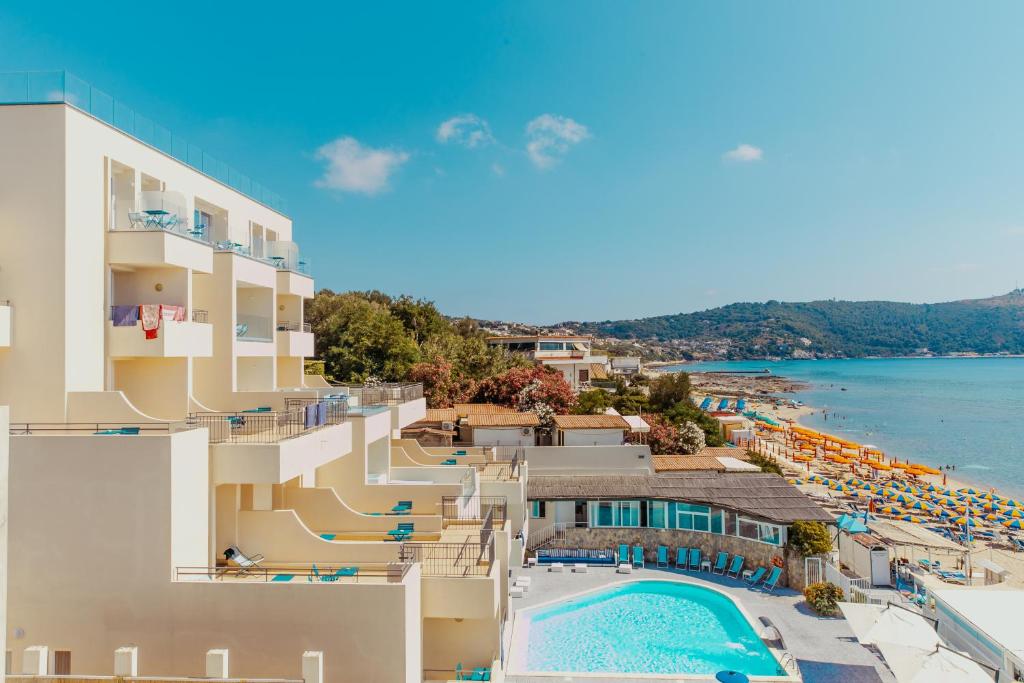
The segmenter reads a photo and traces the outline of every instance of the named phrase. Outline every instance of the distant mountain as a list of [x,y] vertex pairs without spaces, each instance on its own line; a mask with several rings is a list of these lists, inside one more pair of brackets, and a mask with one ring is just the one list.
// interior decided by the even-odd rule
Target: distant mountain
[[1024,290],[1018,289],[1000,297],[933,304],[915,304],[880,301],[857,302],[832,300],[798,303],[771,301],[764,303],[739,303],[694,313],[669,315],[631,320],[580,323],[568,322],[559,326],[598,337],[642,341],[659,347],[672,346],[682,357],[735,359],[777,357],[848,357],[947,354],[1024,354]]

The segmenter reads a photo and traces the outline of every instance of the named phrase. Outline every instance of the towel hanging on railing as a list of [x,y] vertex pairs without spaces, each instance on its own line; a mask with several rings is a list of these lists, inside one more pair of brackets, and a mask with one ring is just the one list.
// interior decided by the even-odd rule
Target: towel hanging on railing
[[162,315],[161,310],[161,305],[157,304],[144,304],[140,306],[140,315],[142,322],[142,329],[144,330],[146,339],[157,339],[158,332]]

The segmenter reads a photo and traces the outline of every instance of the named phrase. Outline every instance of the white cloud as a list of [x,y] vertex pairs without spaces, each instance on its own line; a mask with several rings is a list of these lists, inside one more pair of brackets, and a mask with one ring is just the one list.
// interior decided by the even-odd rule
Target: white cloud
[[499,177],[503,177],[505,174],[505,170],[503,166],[496,162],[491,165],[491,169],[494,174]]
[[391,175],[409,159],[409,154],[401,150],[387,149],[377,149],[363,145],[353,137],[345,136],[332,141],[319,148],[316,153],[316,159],[328,162],[324,174],[316,183],[316,187],[370,195],[376,194],[388,188],[388,181]]
[[471,149],[489,144],[494,141],[494,139],[487,121],[471,113],[457,115],[441,123],[436,132],[436,140],[443,144],[454,143]]
[[727,161],[746,163],[760,161],[763,157],[763,151],[761,148],[747,144],[740,144],[735,148],[728,151],[723,155],[723,159]]
[[591,137],[588,128],[570,118],[549,114],[542,114],[529,122],[526,128],[527,142],[527,152],[532,162],[539,168],[549,168],[559,161],[573,146]]

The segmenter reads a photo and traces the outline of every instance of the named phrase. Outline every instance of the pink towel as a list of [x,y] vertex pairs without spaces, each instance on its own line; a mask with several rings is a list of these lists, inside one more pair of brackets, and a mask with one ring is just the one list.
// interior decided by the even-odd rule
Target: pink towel
[[156,339],[158,335],[158,331],[162,314],[160,304],[144,304],[140,306],[140,318],[142,322],[142,329],[144,330],[146,339]]
[[186,311],[184,306],[175,306],[174,316],[173,319],[180,322],[186,320]]

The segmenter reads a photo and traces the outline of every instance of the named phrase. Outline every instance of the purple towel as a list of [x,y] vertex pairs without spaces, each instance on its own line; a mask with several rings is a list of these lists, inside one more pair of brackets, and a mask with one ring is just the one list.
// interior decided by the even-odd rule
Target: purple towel
[[308,429],[316,425],[317,408],[315,404],[310,404],[304,407],[304,427]]
[[112,307],[112,314],[111,318],[114,326],[135,326],[139,319],[139,305],[116,305]]
[[327,406],[326,402],[321,402],[317,404],[317,425],[325,425],[327,421]]

